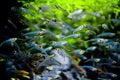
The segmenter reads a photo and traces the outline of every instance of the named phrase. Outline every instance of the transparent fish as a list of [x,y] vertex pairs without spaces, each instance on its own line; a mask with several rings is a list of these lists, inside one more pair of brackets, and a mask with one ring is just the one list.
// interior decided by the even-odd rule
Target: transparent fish
[[86,52],[97,50],[95,49],[98,47],[94,46],[92,47],[90,47],[86,49]]
[[22,7],[21,9],[23,12],[31,15],[34,16],[34,13],[33,12],[26,8],[24,8]]
[[78,57],[82,60],[86,60],[87,58],[87,57],[81,54],[82,55],[78,55]]
[[26,32],[30,31],[30,28],[26,28],[24,29],[23,29],[19,32]]
[[43,29],[42,30],[42,34],[48,36],[46,35],[51,36],[53,36],[51,37],[57,38],[56,35],[56,34],[49,30]]
[[65,36],[61,34],[59,34],[55,36],[60,39],[61,38],[62,40]]
[[73,28],[69,25],[65,23],[64,22],[61,29],[62,33],[62,34],[66,35],[67,34],[74,31],[74,28]]
[[63,35],[65,35],[69,33],[70,31],[64,26],[66,25],[63,25],[61,30]]
[[91,58],[93,59],[88,59],[84,62],[94,62],[92,63],[96,62],[96,63],[101,61],[101,59],[99,58]]
[[45,51],[47,52],[52,50],[52,47],[49,47],[45,48]]
[[43,32],[39,31],[32,31],[34,32],[29,32],[24,34],[24,36],[32,36],[39,35]]
[[13,43],[19,38],[11,38],[9,39],[8,39],[4,41],[0,44],[0,47],[4,45],[13,45]]
[[97,35],[97,37],[102,38],[111,38],[115,36],[116,34],[115,33],[107,32],[105,33],[104,33]]
[[26,46],[30,48],[36,46],[36,43],[34,42],[28,42],[30,43],[26,43]]
[[97,78],[97,80],[110,80],[112,79],[102,78]]
[[37,11],[33,5],[28,3],[26,4],[28,8],[32,9]]
[[114,41],[115,40],[109,39],[99,38],[96,38],[88,40],[88,42],[92,42],[92,44],[95,44],[93,45],[97,44],[101,45],[105,45]]
[[96,68],[92,66],[82,66],[86,71],[90,71],[88,70],[93,71],[97,71],[97,68]]
[[50,28],[51,27],[57,29],[59,28],[59,24],[58,23],[51,20],[50,19],[47,23],[47,26],[48,24]]
[[78,34],[73,34],[69,35],[63,38],[63,39],[74,38],[78,38],[82,35]]
[[17,29],[17,26],[10,20],[8,20],[9,23],[16,29]]
[[42,13],[48,11],[49,11],[50,6],[48,5],[44,5],[46,6],[39,6],[40,12]]
[[101,45],[105,46],[108,50],[112,51],[119,52],[119,43],[117,42],[112,41],[110,42],[108,42]]
[[66,41],[54,42],[55,41],[51,42],[50,41],[50,45],[54,48],[62,48],[66,50],[67,50],[65,46],[67,43]]
[[85,26],[81,26],[77,27],[76,29],[74,29],[73,33],[77,32],[83,29],[84,27]]
[[120,63],[120,54],[116,53],[112,53],[112,59],[118,61],[116,62]]
[[64,24],[62,25],[65,30],[65,28],[72,32],[73,30],[74,32],[74,28],[70,25],[66,23],[62,23]]
[[46,53],[45,49],[41,48],[37,46],[33,46],[35,47],[32,47],[28,50],[35,52],[40,52],[47,55],[47,51]]
[[103,40],[103,38],[93,38],[95,39],[86,40],[89,42],[96,42],[101,39]]
[[109,26],[106,24],[102,24],[102,27],[107,30],[109,29]]
[[90,14],[94,16],[99,17],[101,16],[101,13],[99,12],[87,12],[87,14]]
[[88,30],[87,29],[86,34],[91,35],[96,35],[96,33],[94,31]]
[[80,49],[76,49],[78,50],[74,50],[73,53],[76,54],[84,54],[85,51]]
[[83,19],[86,17],[86,13],[82,10],[77,10],[75,11],[67,16],[69,17],[67,18],[70,18],[74,20],[78,20]]
[[82,60],[86,60],[87,58],[87,57],[83,55],[85,51],[79,49],[77,50],[76,50],[72,53],[81,59]]
[[108,77],[113,78],[117,77],[119,76],[111,72],[105,72],[105,73]]
[[82,13],[84,11],[82,10],[77,10],[75,11],[68,16],[70,19],[72,16],[73,15],[77,15]]
[[116,23],[120,24],[120,19],[112,19],[113,22]]

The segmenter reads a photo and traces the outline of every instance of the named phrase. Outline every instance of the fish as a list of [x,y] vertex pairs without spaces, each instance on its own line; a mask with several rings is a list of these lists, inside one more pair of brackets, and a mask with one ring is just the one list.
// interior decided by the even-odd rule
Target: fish
[[1,47],[4,45],[9,45],[9,46],[13,45],[14,41],[15,43],[18,38],[10,38],[6,40],[1,43],[0,46]]

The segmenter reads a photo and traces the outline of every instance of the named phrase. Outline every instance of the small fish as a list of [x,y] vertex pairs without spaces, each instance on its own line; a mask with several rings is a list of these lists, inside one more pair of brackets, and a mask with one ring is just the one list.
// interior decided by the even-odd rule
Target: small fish
[[0,47],[4,45],[13,45],[13,43],[19,38],[10,38],[4,41],[0,44]]
[[96,36],[99,38],[110,38],[115,37],[116,34],[115,33],[107,32],[105,33],[103,33]]
[[87,71],[93,71],[91,72],[97,71],[97,68],[96,68],[92,66],[81,66]]
[[96,50],[98,48],[95,46],[91,46],[93,47],[88,47],[86,50],[86,52],[88,52]]
[[26,8],[24,8],[22,7],[21,9],[23,12],[31,15],[34,16],[34,13],[33,12]]
[[91,35],[96,35],[96,33],[94,31],[88,30],[87,29],[86,34]]
[[56,28],[57,29],[59,25],[57,22],[51,20],[47,22],[47,25],[49,25],[49,27]]
[[85,51],[80,49],[76,49],[78,50],[74,50],[73,53],[76,54],[84,54]]
[[54,6],[58,9],[60,9],[66,12],[67,13],[69,12],[65,11],[67,10],[58,5],[56,5]]
[[120,24],[120,19],[112,19],[113,22],[116,23]]
[[90,62],[96,63],[101,61],[101,59],[97,58],[91,58],[93,59],[89,59],[85,61],[85,63]]
[[45,48],[45,51],[48,52],[52,50],[52,47],[49,47]]
[[32,36],[39,35],[43,32],[39,31],[32,31],[34,32],[29,32],[24,34],[24,36]]
[[119,76],[111,72],[105,72],[106,75],[110,78],[117,78]]
[[9,23],[16,29],[17,29],[17,26],[14,24],[12,20],[8,20]]
[[65,41],[62,41],[58,42],[50,42],[50,45],[54,48],[62,48],[66,50],[67,50],[65,46],[63,46],[67,44],[67,42]]
[[110,39],[98,38],[93,38],[95,39],[91,39],[86,42],[92,42],[93,45],[100,44],[98,45],[107,46],[105,45],[114,41],[115,40]]
[[97,78],[97,80],[110,80],[112,79],[104,78]]
[[74,31],[74,28],[71,28],[73,27],[65,23],[64,22],[61,29],[62,33],[62,34],[66,35],[67,34]]
[[17,38],[12,38],[8,39],[4,41],[0,44],[0,47],[4,45],[8,47],[14,47],[14,49],[16,49],[19,53],[20,51],[20,47],[17,43],[16,41],[18,40],[22,40],[23,42],[23,39]]
[[83,55],[85,51],[78,49],[79,50],[75,50],[73,53],[73,54],[82,60],[86,60],[87,58],[87,57]]
[[30,48],[36,46],[36,43],[34,42],[28,42],[30,43],[26,43],[26,46]]
[[112,54],[112,59],[118,62],[119,64],[120,62],[120,54],[116,53],[112,53],[111,56]]
[[39,47],[40,46],[36,46],[32,47],[28,50],[35,52],[40,52],[47,55],[47,53],[44,49]]
[[42,30],[42,35],[49,36],[54,37],[52,38],[57,38],[56,34],[49,30],[43,29]]
[[77,10],[75,11],[67,16],[69,17],[67,18],[70,18],[76,21],[77,20],[84,19],[86,17],[86,13],[82,10]]
[[27,8],[29,8],[37,11],[33,5],[28,3],[26,4]]
[[77,27],[76,29],[74,29],[73,33],[77,32],[83,29],[84,27],[85,26],[81,26]]
[[90,14],[94,16],[99,17],[101,16],[101,13],[99,12],[87,12],[87,14]]
[[69,35],[63,38],[63,39],[74,38],[80,38],[81,35],[79,34],[73,34]]
[[106,24],[102,24],[102,26],[104,29],[109,30],[109,26]]
[[40,9],[40,12],[44,12],[49,11],[50,6],[48,5],[44,5],[46,6],[41,6],[37,7]]

